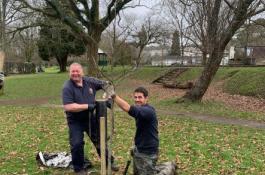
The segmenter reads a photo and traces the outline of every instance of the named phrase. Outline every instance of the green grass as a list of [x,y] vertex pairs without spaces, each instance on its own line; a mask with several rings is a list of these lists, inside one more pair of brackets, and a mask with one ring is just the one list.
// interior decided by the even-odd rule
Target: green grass
[[[15,75],[6,77],[5,84],[4,95],[0,96],[0,100],[3,99],[29,99],[45,97],[52,97],[51,101],[57,103],[61,102],[60,99],[61,91],[63,84],[68,78],[68,73],[55,73],[57,70],[56,66],[49,69],[45,73],[25,75]],[[166,69],[154,68],[147,67],[136,71],[130,78],[140,79],[150,81],[151,81],[153,76],[157,76]],[[108,67],[103,69],[104,74],[114,80],[123,75],[127,73],[131,69],[128,67],[116,67],[112,70]],[[128,80],[125,79],[124,82]]]
[[[265,98],[265,70],[263,67],[253,68],[255,67],[250,68],[226,67],[220,67],[215,76],[213,80],[213,82],[221,81],[221,80],[225,82],[224,87],[224,91],[229,93],[232,94],[238,94],[248,96],[252,96],[261,98]],[[176,80],[177,82],[184,83],[184,82],[197,79],[200,74],[202,70],[202,68],[196,67],[197,68],[192,68],[182,74]]]
[[[265,174],[265,149],[264,145],[265,139],[265,131],[234,126],[217,124],[163,115],[159,117],[159,126],[160,148],[159,162],[173,160],[177,161],[182,174]],[[63,170],[48,168],[40,168],[36,163],[35,156],[38,151],[50,152],[65,151],[69,152],[68,133],[65,115],[62,109],[36,107],[0,106],[0,174],[6,175],[13,174],[72,174],[72,170]],[[15,99],[30,99],[42,97],[53,97],[51,103],[61,104],[60,99],[61,89],[64,81],[68,79],[67,73],[54,73],[56,68],[48,73],[29,75],[24,75],[10,76],[6,78],[5,91],[5,95],[0,97],[0,100]],[[224,104],[210,101],[202,103],[189,103],[175,104],[175,97],[163,100],[156,99],[154,94],[149,100],[156,108],[174,111],[178,113],[185,112],[191,112],[203,114],[208,114],[233,118],[253,119],[264,121],[264,114],[239,111],[226,106]],[[134,120],[125,113],[116,111],[115,114],[115,133],[113,139],[112,149],[119,165],[124,168],[126,162],[129,158],[129,150],[132,145],[135,128]],[[119,93],[125,93],[133,89],[128,82],[133,81],[145,82],[147,84],[163,73],[167,71],[167,68],[155,68],[146,67],[137,70],[134,74],[123,80],[118,88]],[[234,77],[239,75],[246,68],[222,68],[217,72],[216,80],[233,80]],[[90,142],[87,143],[85,152],[93,162],[99,171],[100,163],[95,151]],[[201,69],[187,71],[180,81],[192,80]],[[125,68],[115,68],[112,73],[108,68],[104,72],[108,74],[113,74],[113,77],[118,77]],[[249,69],[250,74],[257,72],[262,72],[262,69]],[[129,100],[129,95],[124,97]]]
[[[245,128],[207,123],[187,119],[178,119],[174,117],[167,116],[159,117],[160,154],[159,162],[173,160],[177,161],[182,174],[260,174],[264,173],[265,166],[265,150],[264,146],[265,136],[265,131]],[[0,138],[1,142],[0,157],[0,174],[6,175],[11,174],[71,174],[71,170],[61,170],[49,168],[40,169],[35,160],[35,154],[39,151],[49,152],[64,151],[69,151],[67,127],[62,109],[53,109],[30,107],[6,107],[0,106],[0,123]],[[122,112],[115,112],[115,133],[113,139],[112,149],[119,165],[124,167],[126,162],[129,157],[128,153],[131,146],[135,130],[134,120],[126,114]],[[95,150],[89,141],[85,152],[99,169],[100,163],[96,155]]]
[[56,73],[50,74],[43,73],[41,74],[19,75],[6,77],[5,82],[4,96],[0,96],[0,99],[26,99],[44,97],[57,97],[61,95],[61,91],[64,81],[68,79],[68,75],[66,73],[60,74],[62,73]]
[[45,70],[45,73],[58,73],[60,70],[61,69],[57,66],[53,66],[51,67],[45,68],[44,72]]
[[141,68],[135,72],[132,76],[129,77],[132,79],[141,80],[149,82],[151,82],[156,78],[157,78],[162,75],[167,71],[170,69],[166,67],[143,67]]
[[[202,67],[193,67],[195,68],[191,68],[183,73],[178,77],[177,77],[176,81],[182,83],[193,80],[197,79],[200,75],[203,69]],[[213,81],[216,81],[225,80],[231,77],[236,74],[240,70],[245,68],[221,67],[220,67],[217,72],[215,76],[214,77]]]
[[214,78],[214,81],[226,80],[230,80],[228,79],[233,76],[237,73],[242,69],[243,69],[245,68],[229,67],[222,67],[220,68],[219,68]]
[[[64,81],[68,79],[68,73],[41,73],[43,74],[22,75],[10,76],[6,78],[5,85],[5,94],[2,96],[0,96],[0,100],[15,99],[26,99],[43,98],[50,97],[49,103],[54,104],[61,104],[61,89],[63,85]],[[220,102],[216,102],[210,101],[202,103],[175,104],[175,99],[178,97],[173,97],[169,99],[161,100],[157,99],[156,96],[150,96],[151,103],[152,103],[161,107],[162,108],[171,108],[171,110],[177,109],[177,111],[184,112],[190,112],[220,116],[238,118],[262,120],[264,121],[264,115],[260,113],[249,112],[245,111],[239,111],[226,106]],[[136,80],[139,81],[139,79],[143,83],[149,83],[157,77],[162,74],[168,70],[168,68],[163,68],[157,67],[153,68],[149,67],[144,67],[134,72],[134,74],[124,79],[121,83],[117,88],[119,93],[131,91],[136,87],[132,87],[128,86],[128,82]],[[246,72],[246,74],[253,74],[253,72],[261,72],[264,70],[261,68],[220,68],[216,76],[216,80],[227,80],[227,84],[228,83],[233,81],[234,76],[241,75],[241,72]],[[201,68],[193,68],[186,72],[180,77],[180,81],[185,81],[194,79],[198,74],[201,70]],[[114,73],[114,76],[119,76],[126,68],[120,67],[116,67],[111,71],[109,67],[106,67],[105,73],[108,74]],[[248,81],[241,76],[241,80]],[[252,91],[259,89],[260,88],[253,88]],[[232,86],[236,86],[232,83],[230,83]],[[128,66],[126,70],[130,70]],[[238,82],[234,82],[236,85]],[[248,77],[247,75],[244,76]],[[261,78],[260,76],[257,77]]]
[[160,107],[160,108],[165,110],[174,111],[177,113],[188,113],[203,114],[216,116],[220,116],[230,118],[245,119],[252,120],[265,121],[265,118],[264,113],[252,112],[244,111],[240,111],[231,107],[227,106],[220,102],[212,101],[198,102],[194,103],[190,102],[180,103],[176,103],[176,98],[172,98],[170,99],[162,100],[158,101],[152,100],[153,104]]
[[[237,127],[219,125],[190,120],[177,119],[173,117],[160,117],[160,123],[164,124],[159,128],[163,131],[160,133],[161,143],[161,157],[165,156],[163,160],[167,160],[170,157],[174,158],[175,154],[177,159],[180,163],[180,167],[183,168],[181,174],[258,174],[264,171],[264,163],[265,159],[264,154],[264,149],[262,146],[265,137],[261,134],[265,131],[260,131]],[[253,169],[252,173],[250,169]]]
[[265,98],[265,69],[263,68],[242,68],[233,76],[227,81],[226,82],[224,87],[225,91],[226,91],[232,94],[237,94],[249,96],[253,96],[258,97]]
[[176,81],[180,83],[185,83],[183,82],[194,80],[198,78],[198,74],[199,76],[202,71],[202,68],[198,67],[196,68],[192,68],[188,70],[183,73],[178,77],[177,77]]

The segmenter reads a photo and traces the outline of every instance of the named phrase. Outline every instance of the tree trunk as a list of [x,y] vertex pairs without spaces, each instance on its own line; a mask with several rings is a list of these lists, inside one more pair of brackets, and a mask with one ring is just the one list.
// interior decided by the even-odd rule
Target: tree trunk
[[202,64],[203,66],[206,65],[207,61],[207,53],[206,52],[202,52]]
[[140,64],[141,60],[141,55],[144,48],[145,47],[140,47],[140,48],[136,61],[136,68],[138,68]]
[[60,57],[56,57],[56,59],[58,63],[59,64],[60,72],[66,72],[67,62],[68,55],[67,55]]
[[60,71],[61,72],[66,72],[67,62],[67,60],[68,56],[64,56],[66,57],[62,58],[61,62]]
[[[207,90],[209,85],[216,73],[220,65],[225,48],[238,29],[243,25],[247,18],[249,18],[264,11],[264,9],[257,10],[257,8],[260,4],[252,0],[245,0],[235,1],[235,4],[227,10],[222,5],[222,0],[216,0],[214,1],[205,1],[210,8],[206,7],[210,10],[206,15],[207,29],[205,35],[207,43],[206,45],[206,52],[210,54],[206,61],[206,64],[202,73],[198,80],[196,82],[194,87],[190,91],[186,93],[180,101],[186,100],[184,99],[195,101],[200,101]],[[224,20],[223,16],[227,14],[230,14],[228,18]]]
[[87,52],[88,62],[87,73],[89,76],[98,77],[101,75],[98,67],[98,42],[97,44],[94,40],[94,42],[89,42],[87,45]]
[[222,59],[223,53],[223,49],[221,50],[215,49],[217,50],[213,51],[209,58],[209,60],[206,64],[204,69],[201,75],[197,81],[195,83],[194,87],[183,96],[184,99],[187,99],[193,101],[200,101],[207,90],[210,84],[218,69]]

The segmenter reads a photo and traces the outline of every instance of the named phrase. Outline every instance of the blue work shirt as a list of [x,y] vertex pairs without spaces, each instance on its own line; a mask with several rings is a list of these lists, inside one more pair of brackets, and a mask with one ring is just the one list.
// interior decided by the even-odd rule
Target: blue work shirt
[[138,106],[131,106],[128,113],[131,116],[135,118],[136,124],[135,144],[137,148],[137,149],[140,153],[153,154],[157,154],[158,152],[159,143],[158,134],[158,122],[155,110],[152,106],[151,106],[147,104],[146,105]]
[[[83,104],[95,104],[95,101],[96,91],[102,89],[104,81],[99,80],[91,77],[83,77],[83,86],[81,87],[79,86],[73,81],[71,79],[66,81],[64,84],[62,92],[62,97],[63,105],[74,103]],[[85,111],[77,112],[66,112],[67,117],[73,119],[82,119],[87,118],[88,114],[88,110],[83,110]]]

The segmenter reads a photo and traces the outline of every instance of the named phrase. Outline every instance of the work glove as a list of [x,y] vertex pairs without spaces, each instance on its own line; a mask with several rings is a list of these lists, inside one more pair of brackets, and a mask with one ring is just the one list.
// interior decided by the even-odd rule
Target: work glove
[[115,97],[115,93],[114,86],[110,83],[112,82],[107,81],[105,83],[104,81],[103,88],[103,89],[106,93],[108,97],[113,97],[111,98]]
[[106,106],[111,109],[113,105],[113,99],[109,98],[106,102]]
[[94,110],[96,105],[94,104],[88,104],[88,109],[89,111],[93,111]]

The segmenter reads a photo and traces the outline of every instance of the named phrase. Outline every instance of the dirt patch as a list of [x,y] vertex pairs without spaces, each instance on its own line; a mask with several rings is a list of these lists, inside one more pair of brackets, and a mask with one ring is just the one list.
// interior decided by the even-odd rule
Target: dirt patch
[[[223,92],[221,87],[222,87],[223,82],[219,82],[215,84],[210,86],[205,94],[203,98],[203,102],[204,101],[210,100],[217,101],[224,103],[225,105],[241,111],[256,112],[260,112],[265,113],[265,99],[258,98],[247,96],[237,95],[233,95]],[[156,96],[160,98],[161,99],[166,99],[174,96],[176,97],[180,97],[184,95],[187,91],[188,90],[178,89],[165,88],[161,85],[149,84],[146,87],[149,89],[151,94]]]
[[265,99],[252,97],[248,96],[237,95],[233,95],[226,93],[222,91],[222,87],[224,82],[219,82],[215,84],[211,86],[210,86],[205,95],[203,99],[204,100],[211,100],[220,101],[229,106],[236,109],[241,111],[256,112],[260,112],[265,113]]

